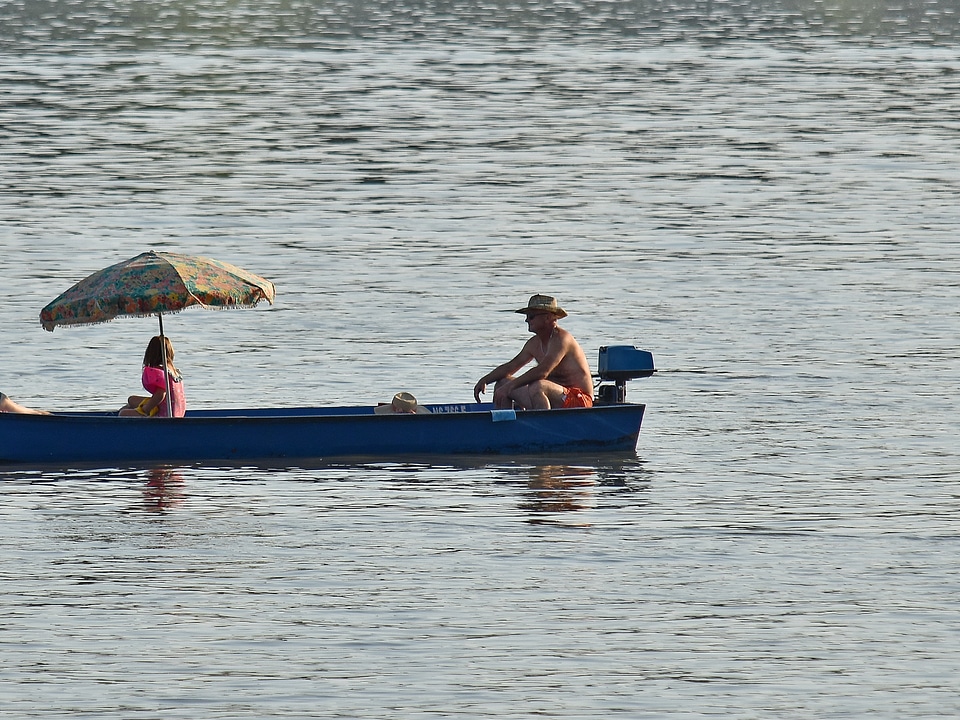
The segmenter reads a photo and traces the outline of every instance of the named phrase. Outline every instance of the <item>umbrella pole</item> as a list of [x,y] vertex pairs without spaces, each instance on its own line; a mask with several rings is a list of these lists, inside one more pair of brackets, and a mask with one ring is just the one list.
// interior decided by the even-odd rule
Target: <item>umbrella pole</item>
[[167,411],[167,417],[172,417],[172,408],[171,391],[169,373],[167,366],[167,359],[164,336],[162,318],[162,313],[158,313],[161,350],[166,390],[165,400]]

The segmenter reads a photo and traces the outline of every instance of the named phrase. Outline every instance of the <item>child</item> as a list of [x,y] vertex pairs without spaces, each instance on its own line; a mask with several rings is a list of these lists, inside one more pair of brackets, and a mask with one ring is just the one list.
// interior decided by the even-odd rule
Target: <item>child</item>
[[154,336],[148,344],[143,361],[142,385],[151,395],[147,397],[134,395],[128,398],[127,405],[120,409],[119,416],[167,417],[166,386],[161,340],[164,344],[166,352],[166,373],[169,377],[173,417],[183,417],[185,413],[185,400],[181,374],[173,364],[174,350],[171,342],[167,336]]

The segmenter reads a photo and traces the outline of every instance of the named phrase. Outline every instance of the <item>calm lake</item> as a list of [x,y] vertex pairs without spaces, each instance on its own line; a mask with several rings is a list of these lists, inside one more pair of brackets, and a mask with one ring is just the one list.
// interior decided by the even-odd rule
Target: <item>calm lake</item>
[[153,248],[209,256],[245,267],[276,282],[277,304],[239,312],[188,311],[165,318],[191,407],[382,403],[404,389],[425,402],[467,402],[477,378],[518,351],[528,334],[516,309],[537,291],[557,296],[594,369],[600,345],[630,343],[654,352],[659,373],[629,386],[628,399],[648,404],[636,453],[272,465],[70,468],[0,467],[0,718],[168,718],[928,718],[960,715],[960,456],[956,415],[960,332],[960,13],[945,3],[779,0],[573,3],[175,0],[166,2],[85,1],[0,3],[0,389],[23,404],[55,410],[114,409],[139,388],[140,362],[157,320],[148,318],[43,332],[39,309],[88,273]]

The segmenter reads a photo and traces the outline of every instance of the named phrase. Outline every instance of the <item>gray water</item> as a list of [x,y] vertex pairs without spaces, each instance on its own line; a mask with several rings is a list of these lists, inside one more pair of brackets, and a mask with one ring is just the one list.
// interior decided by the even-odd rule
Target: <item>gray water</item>
[[629,342],[653,351],[660,371],[628,392],[649,407],[636,452],[621,456],[443,458],[288,466],[0,468],[0,717],[124,718],[661,717],[921,718],[960,715],[957,422],[960,189],[960,10],[950,3],[787,2],[559,3],[86,2],[0,4],[0,389],[25,404],[54,409],[111,409],[138,389],[140,359],[156,321],[130,320],[44,333],[38,310],[85,274],[151,248],[213,256],[270,277],[279,289],[275,306],[232,312],[188,311],[165,319],[192,407],[375,403],[407,389],[426,402],[467,401],[477,377],[515,353],[527,335],[516,309],[535,291],[557,295],[592,362],[600,345]]

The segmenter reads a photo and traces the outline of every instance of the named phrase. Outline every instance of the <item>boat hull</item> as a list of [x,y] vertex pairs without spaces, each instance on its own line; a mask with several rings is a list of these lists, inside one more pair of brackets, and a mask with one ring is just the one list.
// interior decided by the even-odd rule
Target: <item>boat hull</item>
[[439,455],[500,455],[635,450],[645,407],[640,404],[622,404],[585,408],[532,411],[497,411],[487,404],[427,405],[431,414],[405,415],[377,415],[371,407],[248,409],[191,411],[183,418],[120,418],[111,413],[58,413],[47,416],[0,414],[0,463],[105,463],[249,461],[273,459],[322,459],[355,456],[382,458]]

